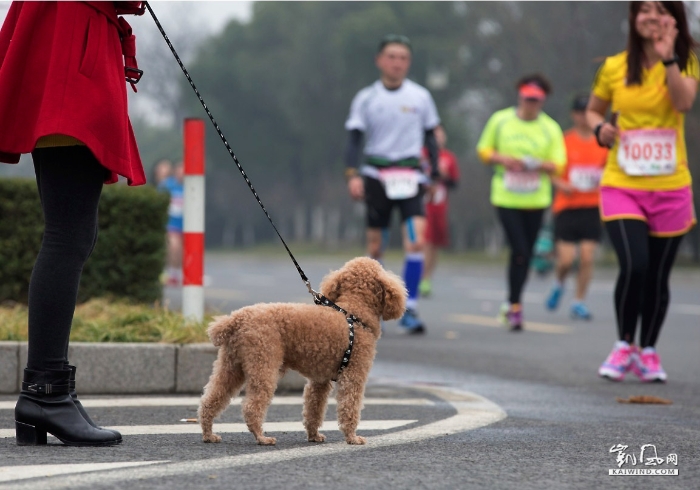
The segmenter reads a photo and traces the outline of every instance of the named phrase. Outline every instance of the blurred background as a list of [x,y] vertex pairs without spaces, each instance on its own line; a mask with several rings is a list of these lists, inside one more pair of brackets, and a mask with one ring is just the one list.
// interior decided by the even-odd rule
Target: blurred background
[[[448,136],[448,147],[458,155],[462,179],[451,198],[450,224],[453,251],[477,250],[497,254],[504,242],[489,200],[490,170],[480,165],[473,148],[487,118],[496,110],[516,103],[515,81],[524,74],[540,71],[550,79],[555,89],[544,108],[565,129],[570,128],[569,109],[575,94],[588,91],[603,57],[622,51],[627,37],[627,2],[155,2],[151,4],[283,236],[291,241],[329,249],[362,245],[364,233],[362,204],[352,203],[345,188],[342,158],[347,136],[343,126],[353,95],[378,78],[373,59],[379,39],[388,32],[409,35],[415,49],[410,78],[431,90]],[[164,157],[176,162],[182,159],[182,118],[206,116],[147,12],[142,18],[128,18],[137,37],[137,60],[145,73],[136,94],[129,92],[132,121],[149,179],[155,162]],[[226,249],[259,246],[277,239],[217,135],[207,122],[206,241],[209,249]],[[695,176],[696,209],[700,208],[700,103],[687,116],[686,128],[691,171]],[[684,242],[680,256],[700,263],[700,236],[697,227]],[[19,166],[0,165],[0,176],[33,174],[31,163],[26,157]],[[694,37],[700,38],[699,3],[687,2]],[[10,2],[0,2],[0,19],[4,17]],[[393,240],[398,245],[399,233],[393,232]]]

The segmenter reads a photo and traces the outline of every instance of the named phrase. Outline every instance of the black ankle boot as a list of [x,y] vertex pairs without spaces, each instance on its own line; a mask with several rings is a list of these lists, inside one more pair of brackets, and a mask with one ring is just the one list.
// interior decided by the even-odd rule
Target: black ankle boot
[[118,431],[110,429],[105,429],[101,427],[94,423],[94,422],[87,413],[82,404],[78,399],[76,388],[76,367],[69,364],[65,366],[70,370],[69,385],[69,393],[76,407],[84,419],[93,427],[109,431],[113,433],[121,440],[121,435]]
[[71,372],[69,369],[57,371],[52,370],[36,371],[25,369],[21,392],[15,410],[16,440],[18,445],[42,445],[47,443],[47,433],[51,433],[65,444],[72,446],[109,446],[121,443],[121,437],[110,431],[93,427],[82,416],[69,393],[69,380]]

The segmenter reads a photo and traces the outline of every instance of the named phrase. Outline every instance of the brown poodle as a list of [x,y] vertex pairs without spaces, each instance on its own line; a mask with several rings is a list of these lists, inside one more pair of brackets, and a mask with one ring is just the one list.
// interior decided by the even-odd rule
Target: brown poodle
[[344,314],[330,307],[311,304],[263,303],[242,308],[227,316],[216,318],[208,328],[209,338],[219,350],[209,382],[205,387],[198,412],[204,442],[220,442],[222,438],[212,432],[212,422],[239,393],[245,382],[246,390],[242,411],[247,426],[260,445],[275,445],[275,438],[265,436],[262,427],[279,378],[288,369],[296,370],[308,379],[304,392],[303,418],[309,442],[324,442],[325,436],[318,431],[324,420],[328,396],[337,375],[337,413],[339,426],[348,444],[365,444],[365,439],[356,435],[366,382],[375,356],[375,345],[381,334],[380,318],[397,320],[405,310],[406,290],[402,280],[373,259],[362,257],[348,261],[342,268],[327,275],[321,283],[321,293],[362,321],[356,323],[352,354],[348,366],[339,374],[340,363],[349,344],[349,327]]

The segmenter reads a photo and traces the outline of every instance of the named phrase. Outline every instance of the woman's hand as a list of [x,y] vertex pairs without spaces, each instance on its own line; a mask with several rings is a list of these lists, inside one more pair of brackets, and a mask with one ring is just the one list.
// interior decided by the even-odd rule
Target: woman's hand
[[658,26],[653,35],[653,44],[655,52],[660,56],[662,60],[670,60],[675,54],[674,50],[675,46],[675,42],[679,32],[676,26],[676,21],[672,15],[665,14],[661,16]]
[[598,139],[601,144],[609,148],[613,146],[620,133],[619,129],[608,122],[604,122],[602,125],[598,134]]
[[[666,76],[669,93],[674,109],[679,112],[687,112],[691,110],[697,94],[698,84],[694,78],[685,75],[681,73],[679,63],[673,63],[666,66]],[[662,60],[672,60],[677,54],[674,50],[675,44],[678,34],[677,24],[674,18],[667,14],[660,17],[658,25],[653,34],[653,44],[655,52],[660,56]]]
[[524,162],[522,160],[511,157],[510,156],[500,155],[497,162],[504,166],[505,169],[511,171],[523,171],[525,168]]

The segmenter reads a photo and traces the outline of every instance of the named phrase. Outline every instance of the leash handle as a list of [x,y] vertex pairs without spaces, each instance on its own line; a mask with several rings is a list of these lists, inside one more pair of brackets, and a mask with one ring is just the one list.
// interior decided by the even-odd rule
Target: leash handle
[[294,264],[298,272],[315,301],[319,294],[311,288],[310,283],[307,277],[296,260],[288,246],[276,227],[265,207],[261,201],[249,178],[242,167],[219,126],[195,85],[189,73],[178,55],[150,5],[149,2],[143,2],[153,19],[161,34],[199,100],[201,104],[225,146],[227,150],[247,184],[285,248]]

